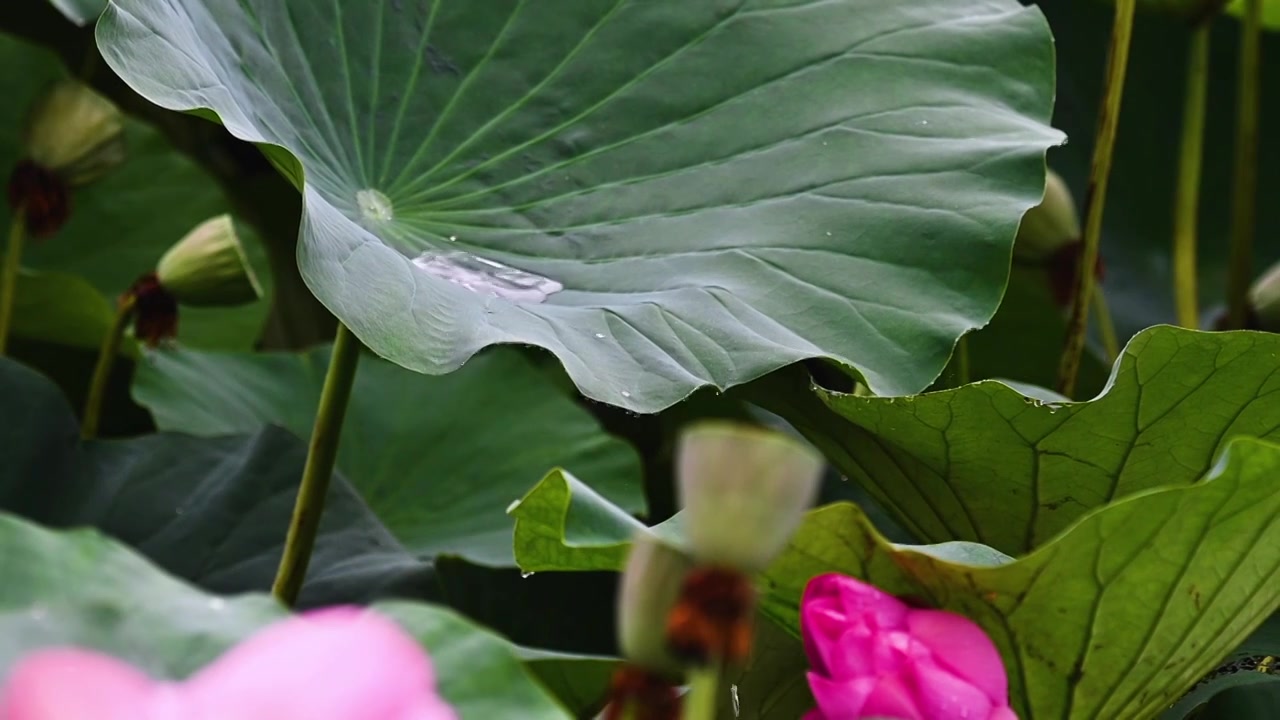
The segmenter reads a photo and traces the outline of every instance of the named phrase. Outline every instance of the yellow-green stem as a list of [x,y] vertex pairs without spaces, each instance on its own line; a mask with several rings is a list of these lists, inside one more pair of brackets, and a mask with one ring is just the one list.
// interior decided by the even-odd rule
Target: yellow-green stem
[[1136,0],[1116,0],[1102,104],[1100,109],[1090,174],[1084,202],[1085,227],[1072,300],[1072,309],[1057,376],[1057,391],[1068,397],[1073,396],[1086,339],[1089,313],[1095,282],[1095,269],[1099,255],[1103,215],[1124,88],[1136,4]]
[[26,214],[20,206],[14,209],[7,246],[5,251],[2,270],[0,270],[0,356],[5,355],[11,328],[18,278],[26,235]]
[[1227,288],[1228,329],[1239,329],[1245,326],[1248,309],[1248,295],[1252,277],[1252,263],[1257,201],[1257,173],[1259,130],[1259,104],[1261,37],[1261,0],[1246,0],[1240,49],[1234,179],[1232,201],[1231,247]]
[[720,675],[718,662],[703,667],[691,668],[688,672],[688,677],[690,688],[684,698],[682,720],[715,720],[717,711]]
[[1197,247],[1199,198],[1202,170],[1210,40],[1210,22],[1205,22],[1193,28],[1189,48],[1180,151],[1179,172],[1174,203],[1173,271],[1175,301],[1178,323],[1185,328],[1197,329],[1199,312],[1197,288]]
[[1119,344],[1112,317],[1105,297],[1105,293],[1101,285],[1095,285],[1093,296],[1094,310],[1097,315],[1097,325],[1102,343],[1109,363],[1114,363],[1118,357],[1120,351]]
[[130,295],[121,299],[111,326],[102,341],[90,384],[82,416],[81,427],[81,438],[89,439],[97,436],[107,386],[125,331],[132,319],[136,301],[134,296]]
[[272,589],[273,594],[287,606],[295,603],[304,579],[315,542],[334,465],[343,422],[360,353],[360,343],[346,326],[339,323],[313,429],[306,461],[284,550]]

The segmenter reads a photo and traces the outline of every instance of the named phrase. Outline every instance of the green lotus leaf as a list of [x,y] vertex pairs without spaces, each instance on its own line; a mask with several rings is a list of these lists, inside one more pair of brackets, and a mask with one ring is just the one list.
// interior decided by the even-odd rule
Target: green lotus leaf
[[[0,514],[0,569],[7,581],[0,588],[0,678],[25,654],[43,647],[72,645],[99,650],[131,662],[158,677],[180,680],[262,627],[286,617],[286,611],[265,594],[227,598],[206,594],[162,572],[131,550],[90,530],[57,533],[8,515]],[[390,615],[419,640],[432,657],[440,693],[465,720],[490,720],[499,717],[563,720],[571,718],[527,673],[510,644],[447,610],[427,605],[398,602],[373,605],[374,610]]]
[[[502,511],[552,468],[561,467],[597,480],[595,490],[630,513],[645,512],[639,457],[623,442],[606,434],[588,412],[554,386],[553,380],[512,348],[495,348],[472,359],[463,369],[444,377],[421,376],[370,355],[360,360],[336,463],[374,511],[408,549],[422,558],[451,553],[488,566],[512,566],[512,522]],[[303,438],[310,435],[329,358],[328,347],[299,354],[277,353],[241,354],[186,351],[153,353],[135,372],[134,395],[138,402],[152,411],[159,428],[202,435],[256,432],[265,425],[281,425]]]
[[214,114],[234,135],[260,144],[304,194],[299,267],[314,294],[378,354],[419,373],[449,373],[486,345],[516,342],[550,349],[585,396],[636,411],[664,409],[702,386],[733,387],[801,358],[826,357],[856,369],[878,393],[908,393],[926,387],[945,365],[956,336],[989,320],[1002,294],[1016,225],[1043,187],[1043,152],[1062,138],[1045,124],[1052,103],[1054,51],[1041,14],[1013,0],[802,3],[778,0],[591,0],[562,7],[509,0],[479,3],[276,0],[116,0],[97,26],[99,46],[111,67],[140,94],[163,107]]

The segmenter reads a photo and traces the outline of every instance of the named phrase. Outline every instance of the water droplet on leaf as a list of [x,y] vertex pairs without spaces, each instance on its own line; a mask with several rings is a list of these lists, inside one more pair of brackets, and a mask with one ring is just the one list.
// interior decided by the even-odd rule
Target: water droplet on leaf
[[393,207],[389,198],[382,192],[372,189],[363,189],[356,192],[356,202],[361,214],[366,221],[386,222],[393,219]]
[[448,281],[477,293],[527,303],[541,303],[550,295],[563,290],[563,285],[554,280],[463,251],[432,251],[422,253],[412,261],[416,267],[434,276]]
[[526,579],[534,575],[536,573],[532,572],[523,572],[522,571],[521,576],[522,579]]

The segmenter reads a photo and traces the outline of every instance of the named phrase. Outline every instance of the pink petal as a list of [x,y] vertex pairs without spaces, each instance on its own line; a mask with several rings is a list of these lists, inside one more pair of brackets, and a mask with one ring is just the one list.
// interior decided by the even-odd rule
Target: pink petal
[[13,668],[0,692],[0,717],[4,720],[148,720],[158,716],[151,711],[156,698],[164,692],[164,688],[128,664],[95,652],[73,649],[50,649],[29,655]]
[[861,619],[873,627],[886,629],[902,627],[908,608],[902,601],[872,585],[865,583],[854,578],[836,573],[829,573],[812,578],[807,586],[802,599],[802,605],[818,599],[831,598],[838,600],[840,607],[848,617]]
[[336,608],[298,616],[272,626],[246,640],[189,680],[182,690],[189,701],[209,718],[235,718],[239,720],[277,720],[285,716],[316,720],[456,720],[456,713],[436,695],[431,663],[416,641],[391,620],[356,608]]
[[862,715],[857,717],[884,717],[899,720],[945,720],[922,714],[915,701],[911,689],[906,686],[901,675],[889,675],[880,678],[871,693],[867,696]]
[[842,681],[834,681],[811,672],[807,674],[811,691],[821,712],[818,717],[833,720],[843,720],[863,717],[862,712],[867,697],[874,688],[875,682],[873,678],[864,678]]
[[1002,660],[992,641],[977,624],[965,617],[948,612],[933,610],[912,610],[907,617],[907,625],[912,636],[931,650],[935,662],[960,678],[970,683],[986,694],[994,706],[1008,703],[1008,681]]
[[931,662],[917,662],[909,673],[911,692],[924,716],[932,720],[987,719],[992,710],[993,702],[983,691]]
[[1011,708],[1007,706],[1001,706],[994,709],[988,719],[989,720],[1019,720],[1017,716]]

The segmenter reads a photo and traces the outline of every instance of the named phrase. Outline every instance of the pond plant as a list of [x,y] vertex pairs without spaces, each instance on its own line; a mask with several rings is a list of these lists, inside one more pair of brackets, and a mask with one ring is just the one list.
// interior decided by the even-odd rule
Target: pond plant
[[1264,129],[1280,105],[1280,3],[1272,0],[172,0],[9,0],[0,11],[0,166],[9,170],[0,294],[0,719],[698,720],[1172,720],[1280,717],[1280,303],[1279,141]]

